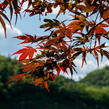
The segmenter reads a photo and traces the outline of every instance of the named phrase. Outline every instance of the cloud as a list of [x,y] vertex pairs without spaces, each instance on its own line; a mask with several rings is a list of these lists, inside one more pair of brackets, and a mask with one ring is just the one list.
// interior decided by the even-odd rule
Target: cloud
[[106,43],[106,46],[109,46],[109,43]]
[[58,7],[54,8],[51,9],[53,10],[52,14],[58,14],[58,13],[60,9],[59,5]]
[[[77,73],[78,71],[77,75],[75,72],[73,75],[73,80],[78,81],[86,76],[87,74],[96,69],[98,69],[102,68],[107,65],[108,67],[109,65],[109,59],[108,61],[105,57],[103,61],[103,62],[100,63],[99,67],[97,66],[97,62],[89,56],[88,57],[87,62],[88,63],[83,65],[85,66],[81,67],[82,61],[80,58],[76,59],[74,60],[76,61],[74,61],[77,67]],[[70,77],[69,77],[66,75],[64,75],[68,78],[72,78]]]
[[81,67],[82,63],[82,59],[77,59],[76,58],[75,63],[77,66],[77,68],[78,66],[81,71],[82,72],[86,73],[91,71],[92,70],[96,69],[97,67],[96,62],[95,64],[92,60],[88,59],[87,62],[87,64],[84,63],[83,67]]
[[[12,27],[8,24],[6,24],[6,31],[8,35],[12,34],[21,35],[22,34],[21,30],[12,25]],[[4,35],[4,30],[2,26],[0,29],[0,35]]]
[[6,27],[9,33],[20,35],[22,34],[21,30],[17,28],[12,25],[12,29],[9,24],[6,24]]
[[8,56],[17,50],[18,50],[19,47],[21,47],[21,46],[17,46],[17,45],[19,42],[20,41],[14,38],[11,38],[18,35],[21,35],[22,34],[21,30],[12,25],[12,29],[9,24],[6,24],[7,32],[7,38],[5,38],[4,33],[4,31],[2,27],[0,29],[0,49],[1,47],[0,51],[0,55],[3,55]]
[[109,60],[108,60],[104,62],[103,62],[100,67],[101,68],[103,68],[105,66],[109,66]]

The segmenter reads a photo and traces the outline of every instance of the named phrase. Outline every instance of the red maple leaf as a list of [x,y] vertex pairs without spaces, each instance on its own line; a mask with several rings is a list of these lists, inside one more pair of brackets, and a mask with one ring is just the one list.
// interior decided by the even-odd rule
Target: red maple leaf
[[65,72],[68,76],[67,68],[61,67],[57,70],[57,78],[59,76],[61,71]]
[[26,35],[22,35],[15,37],[13,37],[21,40],[25,40],[22,42],[18,44],[30,43],[34,43],[36,40],[36,35],[34,36],[30,36],[32,35],[24,34]]
[[24,76],[28,74],[26,73],[21,73],[23,74],[19,74],[13,77],[9,80],[7,81],[10,82],[11,81],[16,80],[15,83],[16,83]]
[[37,53],[36,49],[32,48],[34,47],[29,46],[25,46],[25,48],[21,49],[11,55],[20,54],[21,54],[19,58],[19,61],[22,60],[26,59],[28,57],[30,59],[32,59],[33,56],[36,51]]

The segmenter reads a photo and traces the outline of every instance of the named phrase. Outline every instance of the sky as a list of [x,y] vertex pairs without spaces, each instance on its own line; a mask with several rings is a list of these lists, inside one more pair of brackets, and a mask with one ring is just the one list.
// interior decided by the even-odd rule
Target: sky
[[[42,16],[40,21],[38,14],[37,16],[29,17],[28,13],[24,18],[24,15],[22,10],[22,18],[19,18],[16,25],[15,24],[15,17],[13,17],[12,24],[12,29],[8,23],[6,24],[7,30],[7,38],[4,37],[4,34],[2,26],[0,24],[0,55],[9,56],[13,57],[12,58],[16,57],[11,56],[11,54],[20,49],[25,45],[19,45],[17,44],[21,42],[18,39],[14,38],[13,37],[24,34],[29,34],[33,35],[36,34],[38,36],[44,35],[48,33],[44,33],[44,30],[39,28],[41,24],[45,23],[43,21],[44,18],[51,18],[51,19],[55,18],[57,13],[58,13],[59,8],[55,8],[57,9],[53,9],[53,13],[51,14],[46,15],[48,16]],[[84,64],[83,68],[81,68],[81,56],[76,59],[75,62],[77,66],[77,68],[78,74],[74,73],[73,78],[73,79],[77,81],[78,80],[81,78],[85,77],[89,72],[94,70],[98,68],[96,61],[89,55],[88,57],[87,55],[87,65]],[[102,64],[101,62],[99,68],[101,68],[105,66],[105,65],[109,65],[109,60],[108,60],[105,58],[104,57]],[[71,18],[68,16],[70,15],[62,15],[58,17],[58,20],[62,21],[63,20]],[[23,9],[24,10],[26,6],[26,4],[25,4]],[[109,42],[106,43],[109,45]],[[67,75],[66,77],[68,77]],[[108,50],[109,52],[109,49]]]

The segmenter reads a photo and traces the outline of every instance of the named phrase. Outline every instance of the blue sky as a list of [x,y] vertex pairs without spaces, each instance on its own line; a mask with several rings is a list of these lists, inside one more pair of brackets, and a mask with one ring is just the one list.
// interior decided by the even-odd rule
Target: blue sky
[[[22,19],[19,18],[16,25],[14,24],[15,20],[14,16],[12,22],[13,28],[11,29],[12,28],[8,25],[10,24],[6,24],[7,30],[7,38],[5,39],[2,27],[0,27],[1,28],[0,31],[0,54],[5,56],[9,56],[16,51],[22,48],[23,45],[16,45],[21,42],[20,41],[14,38],[12,38],[12,37],[24,34],[30,34],[34,35],[35,34],[39,36],[47,34],[48,33],[44,33],[44,30],[39,28],[42,23],[43,25],[43,19],[46,18],[53,18],[51,19],[55,18],[56,15],[59,9],[58,8],[54,10],[52,14],[50,14],[47,16],[41,17],[41,21],[39,21],[39,17],[38,15],[36,16],[30,17],[27,15],[24,17],[22,13]],[[75,60],[76,65],[77,63],[78,69],[78,73],[79,71],[78,75],[74,74],[74,79],[77,80],[78,80],[79,77],[82,78],[89,72],[97,68],[98,68],[95,60],[89,55],[87,58],[87,65],[83,65],[85,66],[82,68],[81,67],[81,57],[79,57],[79,58]],[[100,68],[106,65],[109,65],[109,62],[105,57],[103,61],[100,65]],[[62,15],[58,17],[58,20],[63,21],[61,20],[69,19],[69,16],[67,15]],[[108,43],[109,45],[109,42]]]

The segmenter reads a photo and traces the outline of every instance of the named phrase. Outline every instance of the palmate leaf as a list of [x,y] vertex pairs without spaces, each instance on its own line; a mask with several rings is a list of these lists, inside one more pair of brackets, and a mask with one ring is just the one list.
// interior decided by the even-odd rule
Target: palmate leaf
[[98,40],[99,46],[100,44],[100,40],[103,35],[107,33],[107,30],[105,28],[109,27],[109,25],[105,24],[101,23],[103,24],[98,24],[100,25],[96,26],[95,30],[94,28],[92,32],[94,32],[97,40]]
[[19,44],[32,43],[36,42],[36,35],[34,36],[28,35],[30,34],[24,34],[26,35],[22,35],[15,37],[13,37],[21,40],[25,40]]
[[[53,3],[49,2],[45,0],[46,1],[38,0],[34,0],[36,1],[30,0],[27,1],[29,2],[28,5],[27,9],[25,9],[26,14],[28,11],[29,15],[29,16],[33,16],[39,14],[39,15],[43,15],[44,12],[46,16],[48,13],[52,13],[52,9]],[[28,8],[31,6],[31,9]]]
[[17,21],[18,15],[20,15],[21,8],[20,5],[19,0],[5,0],[2,2],[3,6],[2,8],[5,12],[6,8],[9,8],[10,14],[10,21],[12,19],[13,13],[16,17],[16,19],[15,24]]
[[72,21],[68,26],[68,28],[70,28],[72,32],[72,33],[76,33],[77,31],[81,31],[82,32],[85,26],[88,25],[88,22],[84,20],[78,20],[76,21]]
[[84,61],[87,65],[86,58],[86,52],[84,52],[86,51],[82,52],[82,63],[81,67],[83,67]]
[[26,46],[25,48],[21,49],[11,55],[20,54],[21,54],[18,60],[21,61],[19,60],[23,60],[27,58],[28,57],[30,59],[32,59],[33,56],[36,51],[37,53],[36,49],[35,49],[30,46]]
[[15,76],[8,80],[8,82],[10,82],[14,80],[16,80],[15,83],[17,83],[20,79],[26,75],[28,74],[26,73],[21,73],[23,74],[19,74]]
[[57,27],[61,24],[58,20],[54,19],[53,20],[49,19],[44,19],[44,22],[47,22],[39,27],[42,28],[48,28],[44,31],[47,31],[55,27]]
[[[47,80],[49,77],[49,75],[47,79],[42,78],[39,78],[32,82],[35,83],[35,86],[39,86],[38,85],[42,86],[43,85],[48,91],[49,92],[50,91],[48,87],[48,80]],[[46,78],[46,76],[44,77]]]

